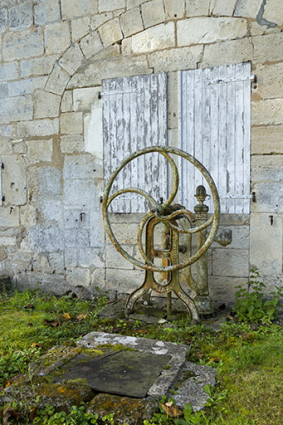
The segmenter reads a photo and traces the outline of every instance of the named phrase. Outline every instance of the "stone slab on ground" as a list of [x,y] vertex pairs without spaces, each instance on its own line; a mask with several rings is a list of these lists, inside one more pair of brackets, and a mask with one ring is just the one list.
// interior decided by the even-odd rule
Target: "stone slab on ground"
[[108,393],[116,395],[140,398],[146,397],[148,391],[160,374],[171,358],[171,356],[151,354],[133,351],[128,351],[120,350],[115,352],[111,352],[100,356],[93,357],[83,353],[79,355],[68,364],[68,371],[61,376],[58,382],[65,380],[85,379],[88,385],[93,391],[103,393]]
[[181,369],[178,382],[174,386],[174,390],[178,393],[171,396],[175,401],[177,405],[183,409],[186,403],[190,403],[194,411],[202,410],[205,403],[208,400],[209,396],[204,390],[204,386],[207,385],[216,386],[216,372],[213,368],[196,364],[187,361]]
[[87,349],[94,349],[105,346],[110,346],[121,345],[146,354],[165,355],[170,357],[170,359],[167,363],[168,367],[162,370],[162,371],[148,391],[146,395],[150,396],[161,397],[168,392],[171,387],[176,380],[181,367],[183,366],[186,360],[186,354],[189,350],[189,346],[182,345],[150,339],[140,338],[128,336],[124,336],[117,334],[112,334],[101,332],[93,332],[86,335],[78,341],[77,345],[80,347],[84,347]]

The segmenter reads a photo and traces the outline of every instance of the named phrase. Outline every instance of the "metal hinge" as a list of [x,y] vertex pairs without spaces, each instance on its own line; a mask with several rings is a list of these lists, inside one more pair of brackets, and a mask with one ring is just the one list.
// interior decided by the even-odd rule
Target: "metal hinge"
[[225,196],[220,196],[221,199],[253,199],[254,197],[254,195],[229,195]]
[[99,92],[98,97],[100,100],[102,96],[110,96],[115,95],[130,94],[134,93],[135,94],[141,94],[137,91],[114,91],[116,92],[112,91],[114,92]]
[[252,76],[246,78],[232,79],[223,80],[225,79],[219,79],[214,81],[208,82],[208,85],[212,85],[228,83],[234,82],[247,81],[249,80],[254,83],[257,82],[257,78],[256,75],[252,75]]

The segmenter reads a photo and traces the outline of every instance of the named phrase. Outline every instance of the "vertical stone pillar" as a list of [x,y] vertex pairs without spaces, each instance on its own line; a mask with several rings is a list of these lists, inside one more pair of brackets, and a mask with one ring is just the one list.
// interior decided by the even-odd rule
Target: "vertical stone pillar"
[[[197,274],[196,297],[193,299],[200,315],[206,315],[213,314],[212,301],[209,295],[208,282],[208,255],[207,250],[200,258],[197,262]],[[207,220],[209,208],[204,202],[207,196],[205,187],[201,185],[196,188],[196,197],[199,203],[194,207],[195,215],[195,221],[196,227],[198,227],[205,223]],[[207,230],[203,229],[197,233],[197,248],[198,250],[202,247],[206,240],[207,236]]]

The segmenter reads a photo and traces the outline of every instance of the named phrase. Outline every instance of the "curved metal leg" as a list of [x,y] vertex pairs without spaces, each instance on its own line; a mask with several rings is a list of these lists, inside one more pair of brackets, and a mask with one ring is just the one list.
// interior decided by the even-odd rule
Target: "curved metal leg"
[[127,300],[125,308],[125,315],[128,316],[132,311],[134,307],[135,302],[142,296],[147,293],[150,288],[149,284],[148,283],[146,278],[144,282],[139,288],[138,288],[130,294]]
[[182,288],[178,285],[178,288],[175,288],[174,291],[177,296],[185,305],[190,314],[192,323],[199,323],[200,321],[200,319],[198,311],[193,300],[184,292]]

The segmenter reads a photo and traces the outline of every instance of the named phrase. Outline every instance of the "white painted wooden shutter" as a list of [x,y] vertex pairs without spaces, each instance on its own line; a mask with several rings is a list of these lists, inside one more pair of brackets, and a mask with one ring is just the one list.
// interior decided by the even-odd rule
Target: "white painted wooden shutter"
[[[183,71],[179,71],[179,144],[180,148],[195,156],[210,172],[217,186],[221,200],[221,213],[250,213],[250,123],[251,63],[243,63],[212,68]],[[197,200],[194,196],[197,185],[203,184],[208,189],[207,185],[200,174],[194,167],[182,160],[181,165],[181,184],[182,188],[181,203],[192,211]],[[213,204],[211,200],[206,202],[213,212]]]
[[[104,160],[104,175],[106,182],[124,157],[138,150],[149,146],[160,145],[167,145],[167,76],[164,72],[160,74],[144,75],[115,79],[103,80],[103,126]],[[156,153],[142,156],[132,161],[117,177],[113,186],[112,193],[122,188],[133,187],[142,189],[148,192],[158,201],[162,198],[167,199],[167,166],[164,157]],[[128,193],[117,198],[112,202],[111,212],[128,213],[145,212],[150,208],[145,198],[132,193]]]

